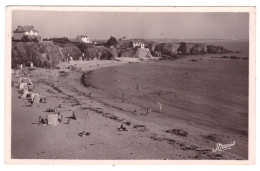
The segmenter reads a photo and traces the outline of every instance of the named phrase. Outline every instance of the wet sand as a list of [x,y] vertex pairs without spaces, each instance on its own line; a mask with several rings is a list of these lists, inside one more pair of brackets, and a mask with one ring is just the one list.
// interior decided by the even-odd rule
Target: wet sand
[[[246,136],[232,132],[210,128],[205,130],[205,125],[202,126],[182,118],[172,119],[172,116],[166,116],[162,118],[160,114],[154,112],[150,115],[145,115],[144,108],[140,103],[133,103],[122,98],[117,96],[113,97],[101,88],[93,87],[86,87],[81,84],[81,78],[82,72],[78,71],[69,71],[69,76],[63,77],[58,72],[65,69],[55,70],[37,69],[27,76],[31,79],[36,87],[35,91],[47,97],[47,103],[41,103],[34,107],[26,107],[25,104],[27,100],[18,98],[20,95],[15,87],[12,88],[12,158],[19,159],[162,159],[173,159],[177,160],[184,159],[247,159],[247,140]],[[61,64],[61,68],[65,68],[71,65],[86,71],[97,69],[93,74],[102,70],[97,68],[108,67],[118,65],[140,65],[136,59],[131,59],[120,62],[116,61],[89,61],[83,62],[78,61]],[[57,126],[48,126],[34,125],[38,120],[39,116],[45,116],[50,113],[45,112],[46,108],[53,108],[58,106],[61,104],[60,112],[63,116],[63,122]],[[230,150],[213,153],[211,149],[216,147],[216,143],[229,143],[235,140],[237,144]],[[182,128],[189,133],[187,137],[182,136],[166,132],[165,131],[174,128]],[[72,114],[74,109],[77,120],[71,120],[69,124],[65,124],[67,120]],[[83,137],[78,136],[78,133],[83,131],[91,132],[89,136]],[[118,129],[122,124],[129,131],[121,131]],[[191,64],[189,60],[183,63]],[[193,65],[189,72],[195,69]],[[13,78],[14,82],[19,79]],[[144,61],[143,63],[151,61]]]

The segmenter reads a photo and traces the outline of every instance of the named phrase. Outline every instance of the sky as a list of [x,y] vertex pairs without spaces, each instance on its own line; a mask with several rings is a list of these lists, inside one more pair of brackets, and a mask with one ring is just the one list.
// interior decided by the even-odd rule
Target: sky
[[118,38],[125,36],[128,38],[165,38],[188,39],[249,39],[249,13],[207,13],[167,12],[169,13],[163,12],[158,13],[152,12],[147,13],[141,12],[101,12],[67,11],[25,11],[15,10],[12,15],[12,30],[16,29],[18,25],[33,25],[42,38],[59,37],[63,37],[74,38],[78,35],[87,35],[93,39],[107,39],[111,36]]

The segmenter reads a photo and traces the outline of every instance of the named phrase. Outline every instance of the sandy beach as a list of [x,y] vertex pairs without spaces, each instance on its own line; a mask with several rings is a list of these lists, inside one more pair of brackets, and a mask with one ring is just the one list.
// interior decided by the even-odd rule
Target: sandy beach
[[[28,99],[21,99],[17,87],[18,78],[12,77],[15,85],[12,89],[12,104],[16,106],[12,108],[12,131],[11,136],[12,140],[11,155],[13,159],[129,159],[150,159],[167,160],[198,159],[226,159],[235,160],[247,159],[247,134],[230,130],[232,117],[235,124],[241,121],[235,121],[235,116],[230,116],[229,121],[230,127],[223,127],[220,129],[216,127],[216,122],[226,120],[217,117],[213,118],[217,120],[211,125],[210,114],[208,120],[211,126],[206,126],[204,117],[201,125],[196,122],[192,122],[192,117],[187,118],[185,111],[182,118],[181,110],[177,109],[173,112],[180,112],[174,119],[166,114],[164,117],[156,110],[147,116],[144,105],[141,100],[134,102],[122,97],[120,88],[118,89],[119,95],[114,96],[108,93],[107,90],[95,86],[98,72],[103,72],[102,70],[131,65],[144,65],[151,62],[159,63],[162,61],[141,61],[136,58],[120,58],[120,61],[72,61],[69,63],[61,63],[58,69],[38,69],[28,72],[28,76],[32,81],[35,87],[34,91],[47,97],[47,103],[40,103],[32,107],[28,107]],[[37,124],[39,116],[44,117],[53,112],[46,112],[46,108],[56,108],[64,118],[58,126],[43,126]],[[194,65],[187,59],[172,61],[171,65],[177,67],[179,71],[183,72],[194,73]],[[216,143],[230,143],[236,140],[236,144],[229,150],[213,153],[212,149],[216,148]],[[82,84],[82,73],[90,70],[93,71],[89,76],[91,85],[87,87]],[[170,129],[182,129],[188,132],[188,136],[182,136],[169,132]],[[209,63],[215,63],[224,59],[214,59],[206,58],[204,66],[210,67]],[[84,137],[78,135],[84,130],[90,134]],[[69,118],[73,115],[73,110],[76,116],[76,120],[70,119],[69,125],[67,123]],[[184,105],[188,101],[178,100],[179,106]],[[60,71],[66,71],[69,75],[63,76]],[[246,62],[241,59],[238,63],[242,64]],[[107,83],[107,86],[117,83],[115,79],[115,83]],[[126,130],[119,129],[121,127],[126,128]],[[185,65],[185,71],[181,70]],[[242,130],[247,126],[243,125]]]

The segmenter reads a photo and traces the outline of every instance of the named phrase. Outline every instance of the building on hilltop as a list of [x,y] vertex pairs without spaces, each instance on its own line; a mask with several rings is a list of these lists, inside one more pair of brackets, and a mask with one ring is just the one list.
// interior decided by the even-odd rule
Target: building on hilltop
[[39,32],[33,27],[35,26],[28,26],[30,25],[22,26],[18,25],[17,30],[16,28],[13,32],[13,37],[11,38],[15,41],[20,41],[26,36],[30,38],[38,38],[36,39],[40,40]]
[[84,35],[78,35],[75,40],[77,42],[88,43],[92,43],[92,41],[88,36]]
[[132,41],[133,45],[133,48],[138,47],[139,48],[143,48],[141,49],[145,48],[145,44],[141,41]]

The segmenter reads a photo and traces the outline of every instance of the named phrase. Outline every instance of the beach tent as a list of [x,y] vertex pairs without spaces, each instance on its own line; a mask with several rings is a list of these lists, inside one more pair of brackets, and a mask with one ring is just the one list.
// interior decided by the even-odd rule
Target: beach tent
[[83,109],[80,107],[73,109],[75,117],[76,118],[78,119],[76,120],[80,119],[84,119],[85,120],[89,119],[89,115],[87,111],[88,110]]
[[40,95],[38,94],[34,96],[33,102],[33,106],[39,104],[40,102]]
[[24,77],[20,77],[18,81],[18,83],[21,83],[23,78]]
[[24,85],[23,90],[22,88],[23,91],[22,92],[26,91],[26,90],[30,92],[33,92],[33,86],[31,85]]
[[16,70],[15,73],[15,75],[20,75],[20,70]]
[[28,85],[24,85],[23,89],[23,93],[25,91],[28,91]]
[[55,126],[57,126],[59,124],[58,119],[58,114],[49,114],[51,115],[47,115],[48,123],[48,125]]
[[28,78],[20,77],[18,81],[18,83],[19,83],[23,82],[28,84],[29,85],[33,85],[32,81]]
[[39,95],[39,93],[31,93],[30,96],[31,100],[34,101],[35,95]]
[[22,81],[23,82],[27,83],[27,85],[33,85],[32,81],[28,78],[23,78]]
[[22,98],[26,98],[30,93],[29,94],[28,90],[25,90],[22,96],[20,97]]
[[19,85],[19,90],[23,90],[25,86],[26,84],[27,86],[27,83],[21,82]]

